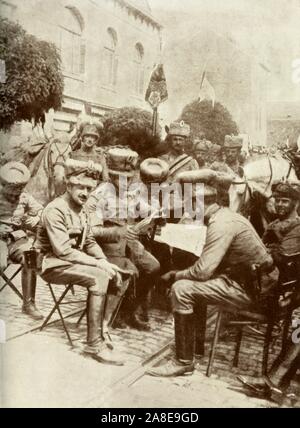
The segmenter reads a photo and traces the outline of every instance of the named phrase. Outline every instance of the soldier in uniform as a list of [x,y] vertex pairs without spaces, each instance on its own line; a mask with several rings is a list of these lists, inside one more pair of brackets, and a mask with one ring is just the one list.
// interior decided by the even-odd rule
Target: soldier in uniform
[[[175,325],[176,358],[165,365],[148,370],[148,374],[155,376],[176,376],[192,372],[194,368],[194,353],[199,356],[204,354],[204,345],[206,318],[206,310],[207,304],[220,305],[239,309],[252,307],[251,291],[248,287],[248,277],[252,264],[258,264],[271,270],[273,262],[266,248],[247,219],[227,208],[221,207],[216,203],[217,193],[211,182],[207,186],[207,182],[203,176],[201,181],[205,183],[204,196],[204,220],[207,226],[206,241],[201,255],[195,264],[186,269],[179,271],[172,271],[165,275],[165,280],[172,282],[171,296]],[[197,326],[196,335],[196,350],[195,347],[195,317]]]
[[117,266],[110,263],[97,243],[92,233],[89,213],[84,207],[90,194],[97,184],[97,177],[100,172],[99,165],[93,165],[89,162],[79,161],[68,159],[65,164],[66,192],[49,203],[45,208],[42,215],[36,245],[43,255],[41,270],[41,277],[47,282],[58,284],[76,284],[87,288],[88,292],[87,305],[87,343],[84,352],[101,362],[111,364],[122,365],[122,361],[110,342],[104,341],[102,327],[106,319],[107,325],[112,315],[110,305],[106,305],[109,288],[122,286],[122,282]]
[[102,123],[91,120],[89,122],[85,121],[81,123],[79,128],[80,142],[80,148],[70,153],[70,158],[72,159],[84,161],[92,161],[101,165],[102,167],[102,181],[108,181],[108,172],[104,153],[103,153],[102,149],[97,147],[100,137],[100,133],[103,128]]
[[225,162],[228,166],[236,175],[240,175],[240,169],[241,165],[239,161],[243,144],[243,139],[237,136],[227,136],[229,135],[225,136],[224,146]]
[[209,161],[209,165],[213,164],[214,162],[218,162],[220,157],[221,150],[221,146],[217,144],[212,144],[212,146],[210,150],[208,155],[209,155],[208,159]]
[[242,176],[243,175],[241,167],[240,158],[243,143],[242,138],[236,136],[232,136],[226,135],[224,142],[224,152],[225,158],[224,162],[218,161],[220,162],[214,162],[211,166],[212,169],[217,170],[221,172],[232,173],[232,172],[238,176]]
[[[288,283],[291,279],[291,265],[287,266],[287,262],[286,256],[300,253],[300,219],[297,213],[297,209],[300,201],[300,183],[282,182],[273,183],[272,190],[272,195],[275,201],[275,207],[278,219],[270,223],[263,237],[265,243],[269,249],[276,264],[280,270],[281,281]],[[300,343],[296,344],[290,343],[290,347],[286,352],[282,351],[273,364],[271,369],[268,374],[264,379],[255,379],[244,376],[239,376],[238,379],[247,387],[257,395],[263,397],[271,397],[274,401],[281,402],[289,398],[287,391],[291,381],[295,375],[297,370],[300,366]],[[279,300],[279,307],[285,307],[286,305],[295,303],[295,307],[299,305],[300,299],[300,290],[288,290]]]
[[204,140],[196,139],[194,142],[194,155],[200,169],[208,167],[209,157],[209,150],[208,141]]
[[[142,330],[149,330],[147,311],[147,297],[150,290],[154,285],[154,279],[160,268],[159,262],[147,251],[139,240],[139,235],[135,229],[137,207],[142,202],[137,189],[128,193],[128,188],[133,179],[138,159],[138,154],[130,149],[122,148],[113,148],[107,151],[107,161],[111,183],[102,183],[93,194],[88,203],[89,209],[94,212],[93,231],[95,237],[110,261],[123,268],[134,270],[137,276],[136,297],[132,303],[125,299],[122,310],[122,321],[135,328]],[[143,319],[139,318],[138,312],[141,308],[143,312]],[[120,293],[114,304],[118,305],[118,299],[121,300],[122,296]],[[141,206],[138,211],[141,212]]]
[[298,214],[298,210],[300,198],[300,182],[277,182],[272,185],[272,196],[275,202],[275,208],[277,219],[268,225],[266,232],[263,236],[263,240],[267,246],[270,246],[273,258],[275,262],[280,265],[282,264],[282,254],[289,255],[300,252],[300,218]]
[[[29,250],[32,245],[33,239],[28,236],[28,233],[34,232],[39,221],[43,207],[29,194],[23,191],[25,186],[30,178],[30,173],[26,166],[18,162],[9,162],[0,168],[0,182],[1,186],[0,195],[0,243],[1,271],[5,270],[8,263],[8,259],[16,263],[23,263],[23,252]],[[22,312],[37,320],[43,318],[35,305],[36,276],[35,272],[29,269],[24,265],[22,271],[22,285],[23,303]]]
[[201,168],[209,168],[212,163],[219,161],[220,151],[221,153],[221,148],[218,144],[214,144],[210,141],[206,140],[201,140],[197,139],[194,143],[194,154],[198,163],[200,169]]
[[176,175],[180,172],[186,171],[195,170],[199,168],[197,161],[187,154],[185,153],[185,149],[186,141],[190,134],[190,126],[182,121],[180,123],[176,122],[171,123],[168,132],[168,138],[170,142],[170,148],[169,152],[165,154],[160,156],[160,158],[168,163],[169,167],[169,171],[168,182],[173,183],[176,179]]

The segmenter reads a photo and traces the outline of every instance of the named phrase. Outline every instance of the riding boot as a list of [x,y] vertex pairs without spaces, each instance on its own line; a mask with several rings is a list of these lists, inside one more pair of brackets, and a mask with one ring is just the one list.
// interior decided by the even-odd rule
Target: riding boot
[[127,308],[127,310],[125,314],[125,320],[128,326],[135,329],[142,331],[150,331],[150,325],[146,322],[145,322],[140,319],[139,318],[137,313],[140,306],[140,300],[138,296],[131,302],[131,306]]
[[109,328],[113,322],[116,316],[121,303],[123,298],[123,294],[119,294],[115,295],[111,294],[107,294],[103,322],[102,335],[107,345],[110,349],[113,349],[113,345],[110,334],[109,333]]
[[[150,331],[151,327],[149,323],[149,317],[148,313],[149,307],[149,295],[150,291],[154,284],[154,279],[153,275],[149,275],[145,274],[138,284],[137,289],[137,295],[133,304],[128,320],[128,325],[138,330],[145,331]],[[139,311],[141,311],[141,316],[138,315]]]
[[167,377],[192,374],[194,367],[194,359],[195,337],[194,318],[194,314],[181,314],[176,312],[174,313],[175,329],[175,336],[176,358],[167,362],[165,365],[159,367],[155,367],[147,371],[147,374],[154,376],[158,376]]
[[34,270],[23,267],[21,277],[23,297],[23,301],[22,312],[28,315],[34,319],[39,320],[43,319],[42,315],[36,307],[35,304],[36,277],[36,273]]
[[207,320],[207,306],[206,304],[201,302],[202,303],[197,303],[194,308],[195,326],[195,356],[196,358],[200,358],[204,355],[205,345],[206,322]]
[[104,310],[104,306],[106,298],[106,295],[97,295],[89,293],[88,297],[87,306],[87,344],[84,350],[84,352],[99,362],[107,364],[118,365],[123,365],[123,362],[120,358],[120,356],[115,355],[114,351],[109,348],[106,343],[102,336],[101,328]]

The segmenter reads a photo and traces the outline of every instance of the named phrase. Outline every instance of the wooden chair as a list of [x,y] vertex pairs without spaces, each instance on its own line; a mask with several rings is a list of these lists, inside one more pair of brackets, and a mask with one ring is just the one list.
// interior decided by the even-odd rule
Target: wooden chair
[[[291,325],[293,311],[300,306],[300,302],[295,302],[292,293],[291,298],[291,302],[281,311],[278,298],[288,292],[295,293],[300,290],[300,253],[289,255],[284,255],[283,267],[279,271],[279,277],[275,295],[270,301],[269,311],[264,313],[255,310],[244,311],[246,310],[237,311],[229,309],[219,309],[216,322],[212,344],[206,373],[207,377],[211,376],[216,350],[218,343],[222,320],[225,313],[234,313],[236,317],[227,324],[238,327],[233,362],[233,367],[238,367],[239,355],[245,326],[251,326],[264,325],[266,329],[263,340],[262,374],[267,374],[268,368],[269,347],[272,340],[272,335],[274,327],[278,322],[282,322],[282,334],[281,349],[283,353],[287,346],[289,330]],[[254,290],[257,301],[261,292],[261,277],[262,273],[258,266],[253,266],[251,274],[252,288]]]

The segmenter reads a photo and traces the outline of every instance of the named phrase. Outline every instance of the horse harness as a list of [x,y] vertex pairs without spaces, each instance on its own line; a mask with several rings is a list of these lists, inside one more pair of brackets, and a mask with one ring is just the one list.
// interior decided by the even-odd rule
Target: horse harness
[[[61,151],[60,150],[56,140],[53,140],[48,147],[47,156],[45,156],[45,164],[44,164],[46,171],[47,169],[49,173],[48,188],[48,194],[50,199],[52,199],[52,195],[54,187],[54,172],[55,166],[59,165],[60,166],[64,166],[65,162],[68,158],[68,155],[70,147],[71,147],[69,142],[65,150]],[[58,153],[58,155],[54,163],[52,160],[52,145],[54,145]]]

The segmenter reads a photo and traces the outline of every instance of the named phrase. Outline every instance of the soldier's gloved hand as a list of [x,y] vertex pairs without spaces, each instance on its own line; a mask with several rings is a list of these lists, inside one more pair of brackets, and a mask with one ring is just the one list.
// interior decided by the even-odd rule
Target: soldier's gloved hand
[[126,236],[125,234],[125,236],[128,241],[132,241],[137,240],[139,239],[139,235],[138,234],[134,229],[132,226],[127,226]]
[[114,278],[118,270],[118,267],[115,265],[109,262],[105,259],[100,259],[97,263],[97,267],[106,272],[110,279]]

